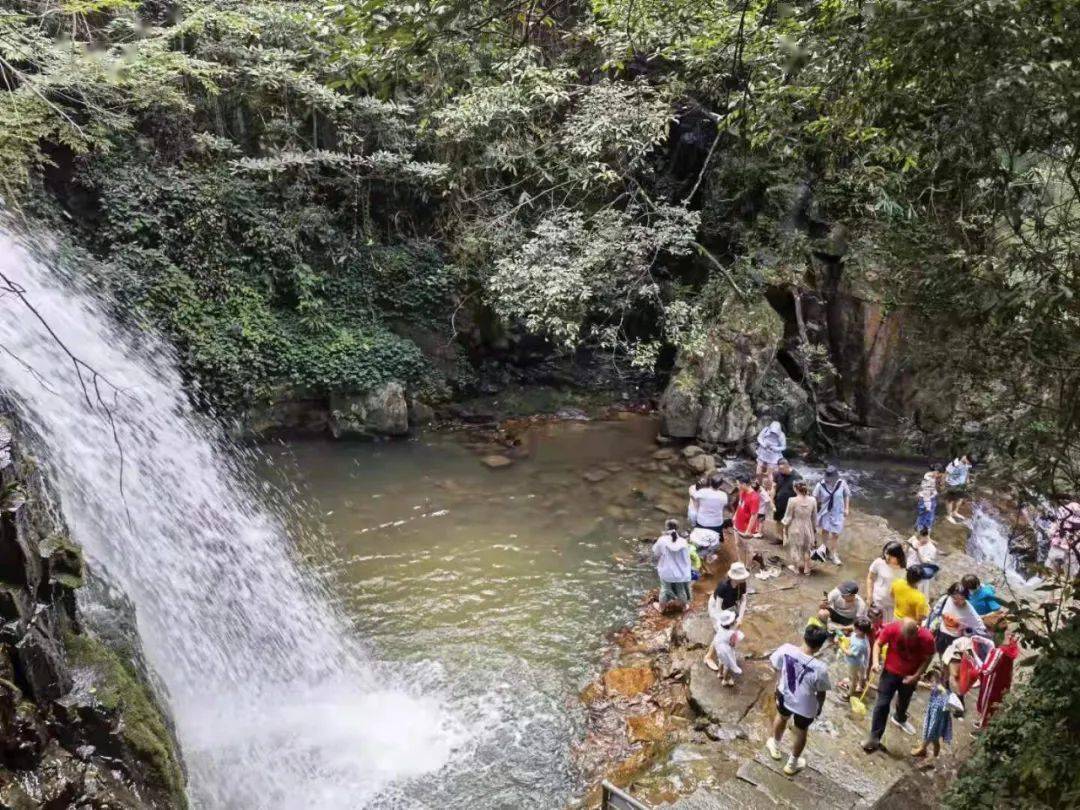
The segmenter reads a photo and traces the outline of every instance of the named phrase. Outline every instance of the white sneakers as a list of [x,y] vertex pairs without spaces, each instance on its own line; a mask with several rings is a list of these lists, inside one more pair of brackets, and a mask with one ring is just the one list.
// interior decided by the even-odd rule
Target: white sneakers
[[837,553],[833,552],[830,557],[830,560],[834,565],[839,566],[843,564]]
[[806,760],[802,757],[797,758],[790,756],[783,769],[784,773],[789,776],[793,776],[806,768]]
[[782,755],[777,742],[771,735],[766,741],[765,747],[770,756],[773,760],[778,761],[782,759]]
[[890,721],[895,725],[902,729],[906,734],[915,735],[917,732],[916,728],[907,720],[901,722],[894,715],[890,715]]
[[[806,768],[806,760],[802,757],[797,758],[791,755],[784,766],[782,771],[789,776],[793,776]],[[771,736],[766,739],[765,747],[770,757],[775,761],[780,761],[783,757],[782,753],[776,740]]]

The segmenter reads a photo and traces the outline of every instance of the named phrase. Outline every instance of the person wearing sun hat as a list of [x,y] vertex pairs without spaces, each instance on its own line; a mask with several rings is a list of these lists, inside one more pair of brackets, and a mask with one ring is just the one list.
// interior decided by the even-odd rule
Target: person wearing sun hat
[[844,527],[845,520],[850,511],[851,499],[850,487],[840,476],[838,469],[830,464],[825,471],[824,478],[815,486],[812,494],[818,504],[817,522],[822,535],[822,545],[818,552],[823,560],[827,558],[836,565],[841,565],[841,560],[838,555],[838,547],[839,537]]
[[[743,563],[736,561],[729,568],[726,576],[716,587],[708,602],[708,612],[718,633],[722,627],[720,619],[727,612],[734,612],[736,625],[740,624],[745,612],[747,597],[747,582],[750,577],[750,572]],[[705,665],[715,671],[720,671],[715,648],[711,644],[704,658]]]
[[711,647],[720,667],[716,670],[723,686],[735,686],[734,675],[741,675],[742,671],[734,648],[744,637],[743,633],[738,630],[738,617],[735,610],[722,610],[716,617],[717,629]]

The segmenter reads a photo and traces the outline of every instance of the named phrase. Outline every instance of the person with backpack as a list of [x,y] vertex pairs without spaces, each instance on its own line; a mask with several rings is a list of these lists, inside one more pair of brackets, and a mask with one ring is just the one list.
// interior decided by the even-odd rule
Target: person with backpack
[[809,625],[804,629],[802,645],[784,644],[769,657],[770,664],[779,674],[775,696],[777,715],[773,723],[772,735],[766,740],[766,750],[772,759],[778,761],[783,758],[780,745],[789,721],[793,718],[793,742],[790,754],[782,772],[791,777],[806,768],[806,760],[802,756],[807,741],[808,729],[824,708],[826,692],[832,688],[827,664],[816,657],[830,637],[829,632],[819,626]]
[[847,483],[840,477],[838,469],[830,464],[826,469],[823,480],[814,487],[813,495],[818,505],[817,521],[823,540],[821,547],[816,552],[824,562],[827,559],[837,566],[842,564],[838,551],[839,536],[843,530],[845,521],[850,512],[851,500],[851,490]]

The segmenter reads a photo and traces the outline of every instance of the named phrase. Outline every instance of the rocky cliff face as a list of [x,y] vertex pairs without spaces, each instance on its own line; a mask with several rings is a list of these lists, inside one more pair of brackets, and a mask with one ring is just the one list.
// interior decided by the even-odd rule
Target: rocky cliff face
[[0,808],[16,810],[35,808],[186,808],[184,771],[170,720],[156,692],[142,656],[131,603],[98,573],[89,571],[79,548],[69,537],[44,480],[18,434],[18,424],[9,416],[0,419]]

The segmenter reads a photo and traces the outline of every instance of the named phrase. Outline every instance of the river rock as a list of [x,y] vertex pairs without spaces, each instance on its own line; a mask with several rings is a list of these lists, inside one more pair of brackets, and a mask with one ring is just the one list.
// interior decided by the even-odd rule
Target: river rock
[[694,708],[713,722],[720,724],[739,722],[756,702],[761,693],[761,688],[754,683],[749,665],[744,663],[744,674],[738,679],[736,687],[724,687],[717,673],[708,668],[703,661],[699,661],[690,668],[690,701]]
[[683,457],[688,460],[704,454],[705,452],[701,447],[691,444],[682,449],[682,453]]
[[656,451],[652,454],[652,458],[657,461],[666,461],[674,459],[677,454],[675,449],[668,447]]
[[513,460],[505,455],[495,454],[482,456],[481,462],[490,469],[504,468],[513,464]]
[[662,712],[654,712],[650,714],[628,717],[626,721],[628,734],[631,740],[635,742],[661,742],[667,735],[667,724],[665,716]]
[[611,476],[611,473],[604,469],[600,468],[594,468],[586,471],[582,476],[585,480],[591,483],[598,483],[605,480]]
[[655,684],[655,675],[650,667],[624,667],[612,669],[604,674],[604,687],[609,695],[620,695],[626,697],[632,697],[650,689]]
[[435,421],[435,410],[427,404],[414,398],[409,400],[408,411],[408,421],[410,425],[422,426],[430,424]]
[[746,728],[738,724],[724,724],[710,723],[704,727],[705,734],[711,739],[718,742],[732,742],[736,740],[748,740],[749,736]]
[[708,473],[715,469],[717,465],[714,456],[707,454],[701,454],[688,458],[686,461],[687,466],[693,471],[700,474]]
[[682,622],[682,633],[683,645],[692,648],[703,648],[712,643],[715,631],[711,618],[705,612],[698,612],[684,618]]
[[330,397],[330,431],[335,438],[367,436],[397,436],[406,435],[409,429],[408,406],[403,385],[392,381],[363,394],[335,394]]
[[754,431],[755,417],[751,399],[774,360],[777,344],[783,333],[783,321],[763,297],[749,306],[731,297],[722,307],[719,317],[696,352],[681,351],[676,359],[676,369],[660,401],[662,432],[670,436],[701,439],[709,444],[742,445]]

